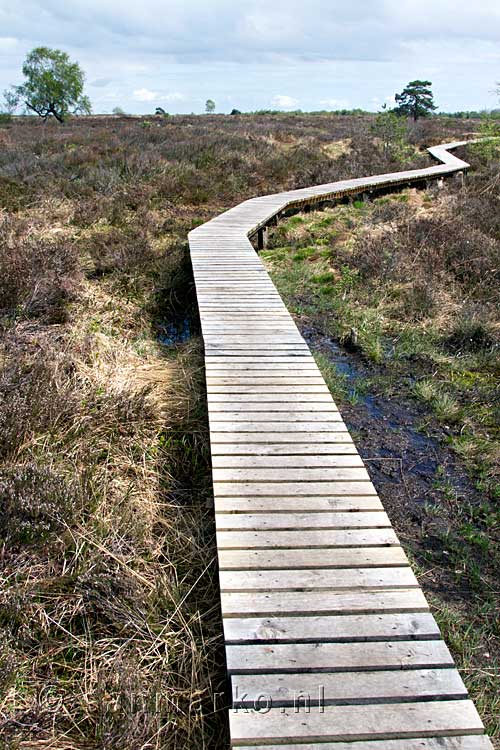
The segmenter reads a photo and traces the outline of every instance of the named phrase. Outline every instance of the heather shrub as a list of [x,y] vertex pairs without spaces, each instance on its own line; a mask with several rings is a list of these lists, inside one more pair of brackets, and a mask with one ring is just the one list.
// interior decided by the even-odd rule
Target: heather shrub
[[22,465],[15,465],[0,469],[0,543],[5,544],[12,549],[12,546],[40,544],[46,541],[51,536],[64,530],[65,526],[72,521],[81,507],[82,498],[80,489],[75,482],[70,482],[54,473],[51,469],[32,463]]
[[373,234],[359,241],[354,249],[353,260],[363,277],[379,283],[381,279],[390,279],[394,281],[412,282],[417,278],[427,278],[431,268],[433,277],[444,275],[467,288],[476,288],[481,296],[490,295],[495,283],[495,261],[498,251],[497,243],[485,233],[470,226],[460,217],[416,217],[398,223],[393,231],[382,234]]
[[[71,377],[61,362],[58,370],[57,355],[49,350],[42,351],[30,357],[23,351],[22,342],[13,341],[7,352],[7,361],[0,372],[0,458],[14,454],[23,443],[37,433],[48,431],[55,432],[60,425],[66,423],[74,412],[76,401],[71,389]],[[71,364],[67,363],[66,369],[70,370]]]
[[78,262],[77,251],[74,245],[66,240],[50,240],[37,238],[30,233],[28,226],[5,219],[0,225],[0,315],[19,315],[31,318],[38,317],[49,323],[57,323],[66,321],[69,302],[75,299],[78,283]]
[[436,309],[436,291],[433,286],[431,278],[425,280],[423,279],[416,281],[407,287],[402,295],[401,308],[404,318],[415,321],[420,321],[433,315]]
[[86,243],[81,242],[81,250],[87,252],[91,262],[91,266],[87,273],[91,277],[102,276],[116,271],[129,272],[146,263],[153,257],[153,251],[149,240],[145,232],[139,227],[121,229],[116,227],[109,227],[105,230],[93,232]]

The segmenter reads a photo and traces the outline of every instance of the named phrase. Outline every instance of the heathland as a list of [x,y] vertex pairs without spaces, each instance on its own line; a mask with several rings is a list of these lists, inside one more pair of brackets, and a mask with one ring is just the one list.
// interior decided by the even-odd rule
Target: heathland
[[[271,115],[75,118],[64,124],[17,117],[0,125],[0,748],[98,749],[221,748],[227,736],[224,710],[225,677],[216,565],[202,351],[187,243],[187,231],[231,206],[256,195],[431,163],[424,146],[477,134],[477,120],[434,117],[393,133],[368,115]],[[490,733],[498,733],[499,624],[495,604],[499,575],[498,528],[498,358],[499,162],[490,151],[471,147],[462,152],[473,167],[465,179],[338,206],[285,218],[273,231],[263,257],[283,297],[314,352],[360,450]]]

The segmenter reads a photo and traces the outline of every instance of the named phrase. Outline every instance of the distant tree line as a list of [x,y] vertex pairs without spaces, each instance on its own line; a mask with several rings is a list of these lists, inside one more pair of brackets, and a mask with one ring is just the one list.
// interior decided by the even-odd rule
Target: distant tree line
[[[36,47],[27,56],[22,68],[24,82],[5,91],[4,99],[7,112],[0,115],[5,120],[22,105],[26,111],[35,113],[45,120],[51,115],[61,123],[71,114],[91,114],[90,100],[83,92],[85,75],[77,62],[71,61],[67,53],[46,47]],[[376,121],[383,138],[390,132],[392,140],[399,140],[401,129],[395,118],[411,118],[415,121],[431,116],[436,110],[430,81],[416,79],[408,83],[401,93],[395,94],[395,108],[389,109],[384,104],[382,118]],[[489,111],[461,111],[453,113],[438,113],[442,116],[460,118],[500,119],[500,108]],[[310,115],[333,114],[348,116],[362,116],[373,114],[360,108],[323,110],[306,113]],[[283,115],[283,110],[261,109],[244,114],[265,115]],[[209,97],[205,104],[205,111],[208,115],[215,113],[216,107],[215,101]],[[167,117],[168,113],[158,105],[154,114]],[[126,113],[120,107],[115,107],[112,113],[123,117]],[[305,114],[301,109],[285,112],[289,116]],[[243,114],[239,109],[233,108],[230,114],[234,116]],[[497,91],[500,95],[500,82]]]

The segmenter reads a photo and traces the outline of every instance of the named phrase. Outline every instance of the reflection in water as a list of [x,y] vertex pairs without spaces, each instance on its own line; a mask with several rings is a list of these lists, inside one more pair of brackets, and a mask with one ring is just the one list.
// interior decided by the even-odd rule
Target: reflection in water
[[160,343],[166,346],[172,346],[178,344],[184,343],[189,340],[192,334],[192,327],[190,318],[187,316],[182,316],[178,316],[166,322],[162,322],[158,323],[158,339]]

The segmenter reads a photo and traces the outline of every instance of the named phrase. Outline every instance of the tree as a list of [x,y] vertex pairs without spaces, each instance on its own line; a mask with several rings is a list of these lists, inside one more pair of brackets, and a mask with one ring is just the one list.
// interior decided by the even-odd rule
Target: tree
[[207,99],[205,106],[205,110],[207,114],[213,114],[216,106],[214,101],[211,99]]
[[233,108],[230,114],[233,115],[241,115],[241,111],[237,109]]
[[437,108],[434,104],[432,91],[431,90],[432,83],[429,81],[416,80],[409,83],[405,88],[401,94],[396,94],[395,99],[399,106],[395,108],[396,114],[413,117],[415,121],[420,117],[427,117]]
[[118,116],[123,116],[126,114],[124,110],[120,107],[119,106],[115,106],[112,110],[112,114]]
[[14,107],[22,103],[30,110],[46,120],[52,114],[61,124],[69,114],[90,114],[91,110],[90,100],[83,94],[84,74],[77,62],[71,62],[68,54],[60,50],[43,47],[36,47],[27,56],[22,69],[25,81],[22,85],[11,87],[10,91],[5,92],[5,97]]
[[403,120],[392,110],[386,111],[384,106],[384,111],[378,113],[372,126],[371,129],[375,136],[381,140],[384,154],[388,158],[403,163],[411,157],[412,150],[407,141],[407,122]]

